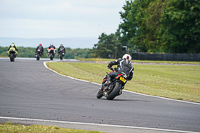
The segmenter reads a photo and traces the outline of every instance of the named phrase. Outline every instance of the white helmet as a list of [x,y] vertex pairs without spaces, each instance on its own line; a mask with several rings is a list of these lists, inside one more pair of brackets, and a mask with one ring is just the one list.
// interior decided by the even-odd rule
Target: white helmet
[[122,59],[126,59],[131,60],[131,56],[129,54],[125,54],[122,58]]

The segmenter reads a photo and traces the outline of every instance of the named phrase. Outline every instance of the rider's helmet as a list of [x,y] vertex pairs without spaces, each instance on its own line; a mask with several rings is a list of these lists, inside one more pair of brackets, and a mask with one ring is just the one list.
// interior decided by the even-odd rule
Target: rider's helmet
[[121,58],[125,60],[126,59],[131,60],[131,56],[128,54],[126,54]]
[[12,42],[11,46],[15,46],[14,42],[13,44]]
[[63,44],[59,45],[62,46],[63,46]]
[[51,43],[50,46],[53,46],[53,43]]
[[39,46],[42,46],[42,44],[39,44]]

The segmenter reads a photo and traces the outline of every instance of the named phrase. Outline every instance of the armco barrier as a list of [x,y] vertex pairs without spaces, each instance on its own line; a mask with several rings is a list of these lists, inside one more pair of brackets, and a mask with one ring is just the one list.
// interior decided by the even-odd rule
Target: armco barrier
[[159,54],[143,53],[132,53],[132,59],[137,60],[157,60],[172,61],[200,61],[200,53],[194,54],[181,53],[167,54]]

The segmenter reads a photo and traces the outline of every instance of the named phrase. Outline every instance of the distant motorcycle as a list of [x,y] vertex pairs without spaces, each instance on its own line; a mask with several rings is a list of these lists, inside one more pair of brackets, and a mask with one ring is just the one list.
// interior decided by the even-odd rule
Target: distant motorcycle
[[36,59],[39,60],[42,56],[42,52],[39,48],[36,52]]
[[54,48],[50,48],[49,50],[48,48],[48,55],[50,59],[50,60],[54,60],[53,59],[55,55],[55,49]]
[[62,60],[65,54],[63,49],[59,51],[58,54],[60,58],[60,60]]
[[14,62],[15,57],[16,59],[17,54],[16,50],[14,48],[10,48],[9,52],[8,53],[9,58],[10,56],[10,61],[13,62]]
[[[114,79],[113,79],[109,85],[104,84],[107,82],[106,75],[104,78],[102,83],[102,87],[100,89],[97,93],[97,98],[99,99],[104,96],[109,100],[113,100],[116,96],[118,96],[122,94],[122,90],[123,90],[125,85],[127,82],[127,76],[124,72],[124,74],[118,74],[118,76]],[[112,72],[116,71],[112,68],[109,68],[113,71],[110,72]]]

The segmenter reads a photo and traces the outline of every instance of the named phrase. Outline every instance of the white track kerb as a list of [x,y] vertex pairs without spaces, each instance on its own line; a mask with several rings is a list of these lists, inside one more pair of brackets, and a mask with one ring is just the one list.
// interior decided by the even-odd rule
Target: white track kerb
[[[134,129],[145,130],[146,133],[148,133],[149,130],[152,133],[160,131],[161,133],[162,131],[165,132],[182,133],[197,133],[199,132],[185,131],[177,130],[161,129],[156,128],[140,127],[129,126],[117,125],[101,124],[91,123],[87,123],[75,122],[63,121],[49,120],[39,119],[23,118],[10,117],[6,117],[0,116],[0,119],[13,120],[24,121],[28,122],[26,121],[35,122],[44,122],[53,123],[64,124],[79,125],[83,125],[87,126],[87,125],[91,126],[102,127],[119,128],[130,129]],[[143,131],[139,131],[140,133]]]

